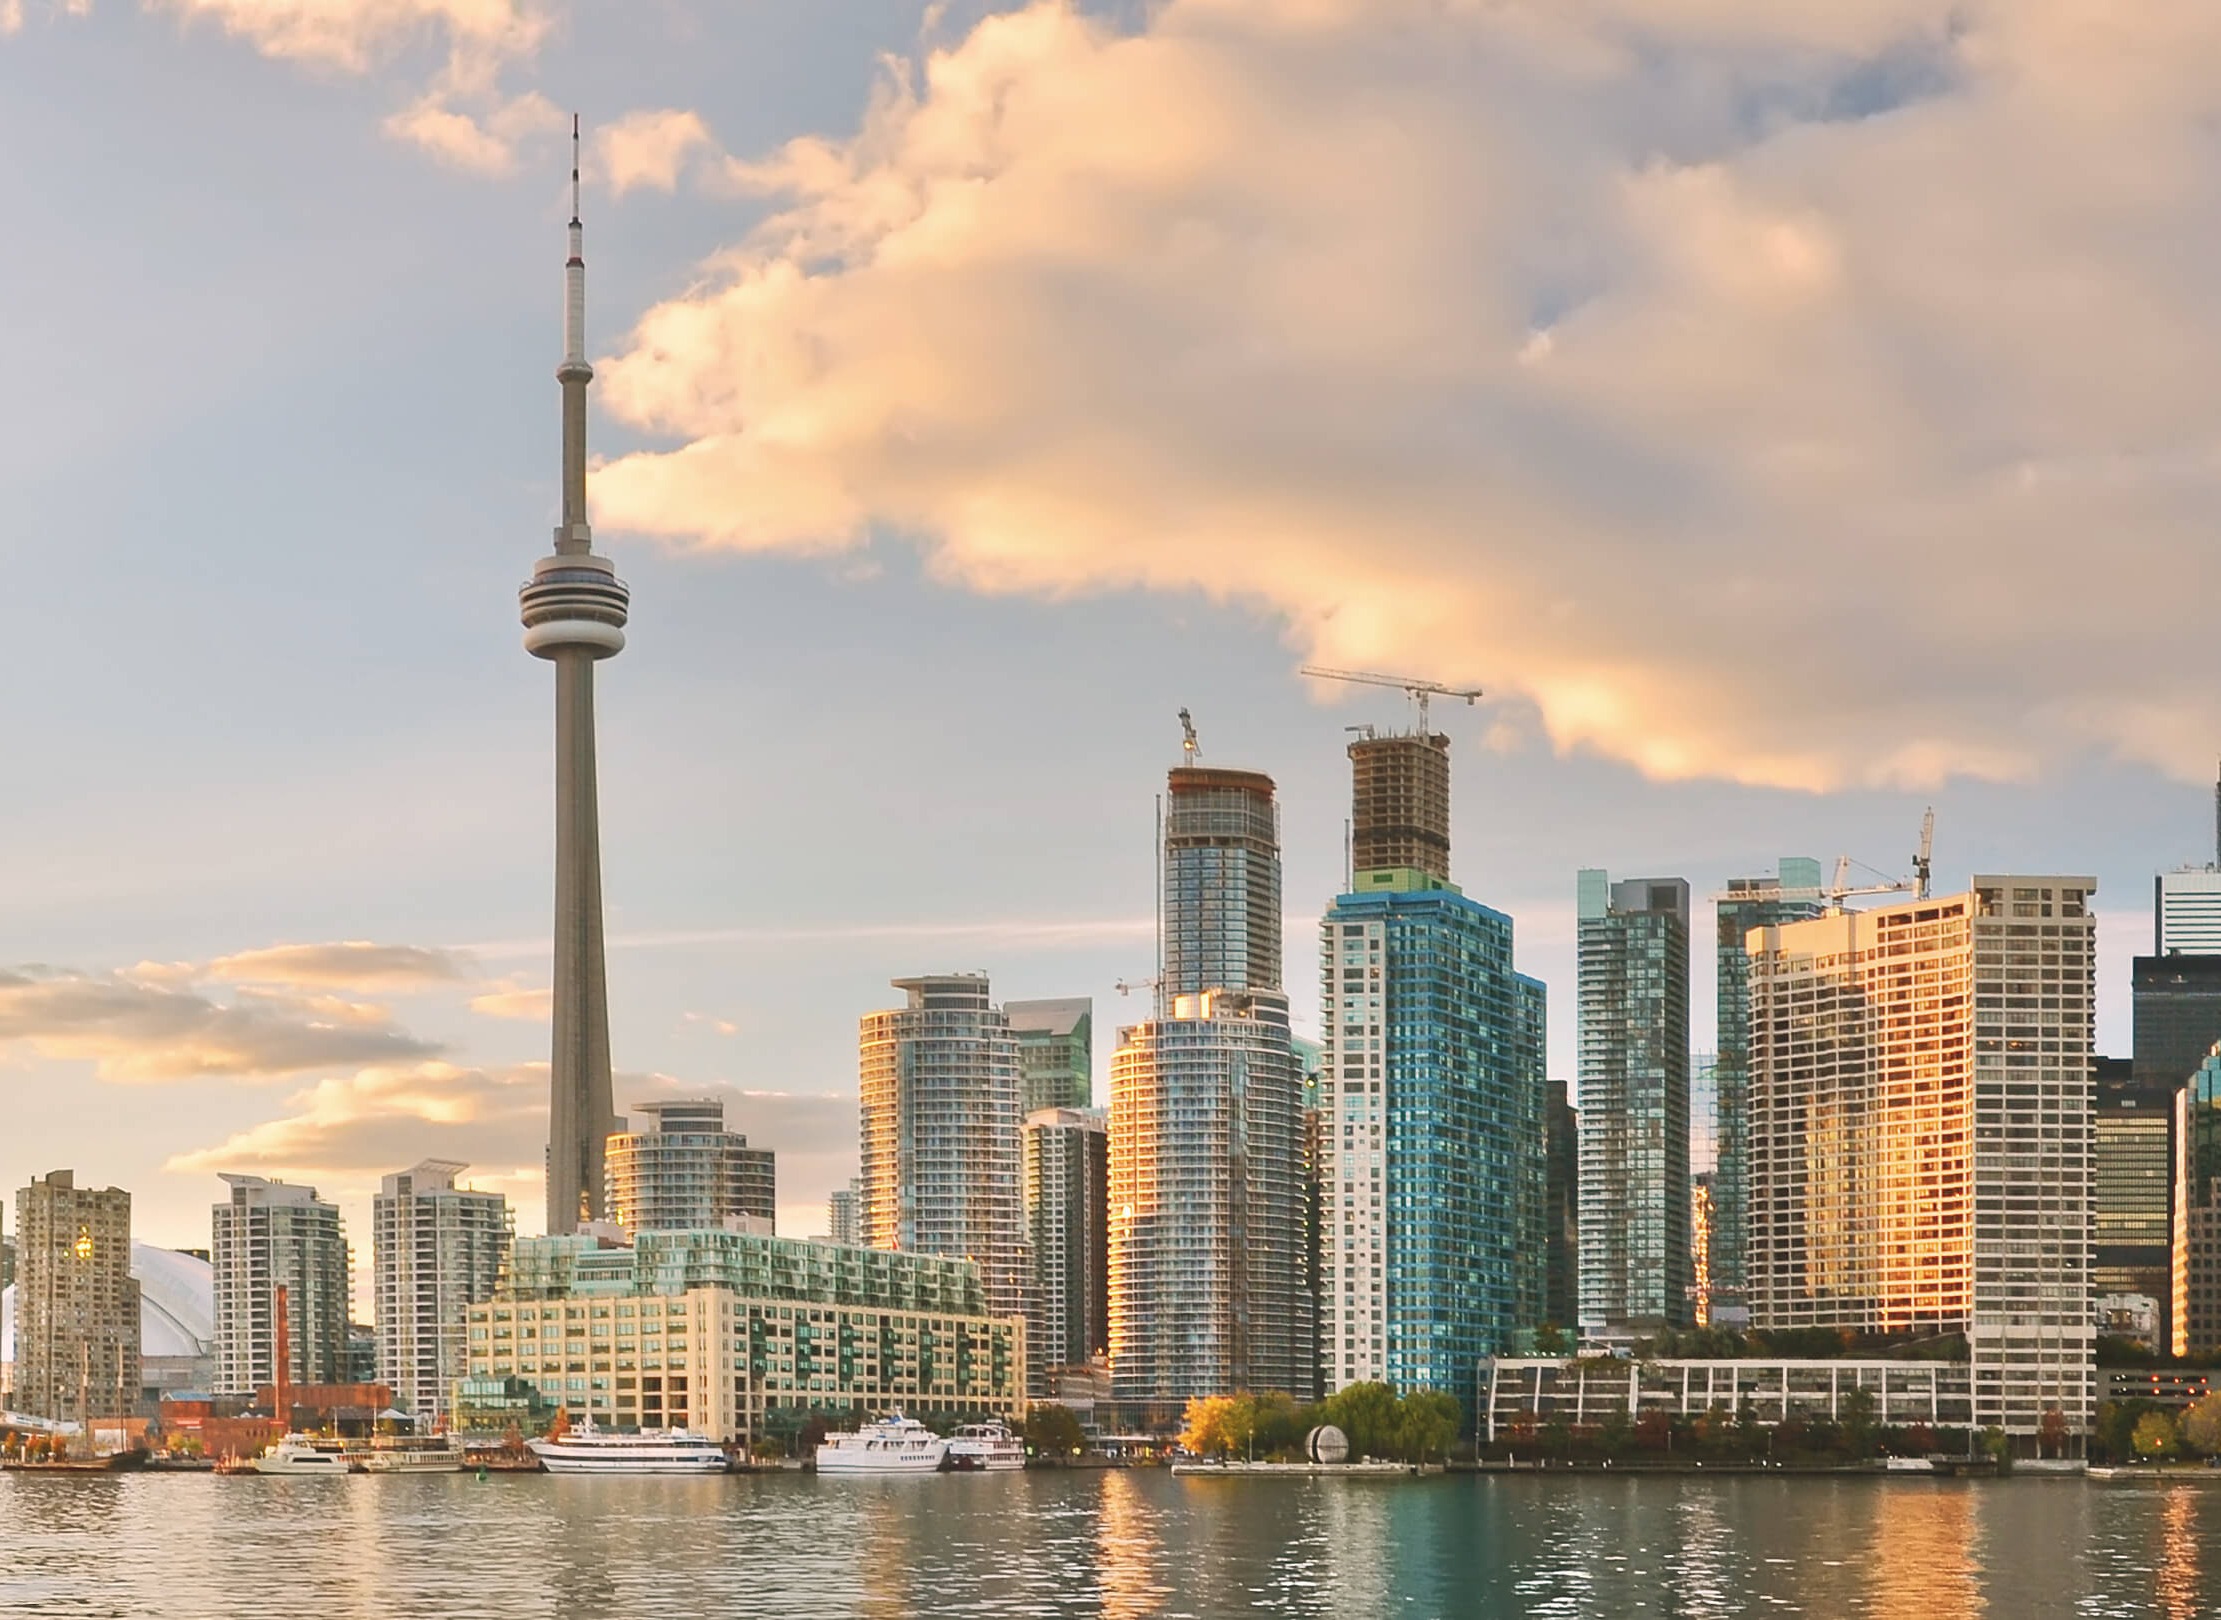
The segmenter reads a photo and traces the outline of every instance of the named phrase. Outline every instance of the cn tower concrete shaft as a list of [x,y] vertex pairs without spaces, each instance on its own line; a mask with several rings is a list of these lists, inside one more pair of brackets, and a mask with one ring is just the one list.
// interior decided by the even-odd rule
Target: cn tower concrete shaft
[[552,1025],[546,1225],[549,1234],[573,1231],[580,1221],[603,1218],[605,1138],[619,1127],[613,1104],[601,884],[593,665],[623,649],[630,594],[607,559],[593,553],[586,504],[586,391],[593,374],[584,352],[584,265],[578,204],[577,129],[574,121],[574,203],[566,277],[564,358],[556,373],[562,389],[562,515],[552,555],[541,558],[519,596],[526,650],[556,664],[556,887],[552,966]]

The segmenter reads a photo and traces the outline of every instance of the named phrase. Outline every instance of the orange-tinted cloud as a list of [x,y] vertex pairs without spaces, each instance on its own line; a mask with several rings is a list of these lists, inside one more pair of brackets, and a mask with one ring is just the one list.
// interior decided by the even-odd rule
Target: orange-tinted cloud
[[2088,749],[2202,774],[2221,715],[2197,633],[2154,634],[2155,614],[2221,590],[2215,367],[2221,360],[2221,238],[2205,205],[2221,175],[2207,128],[2221,101],[2221,15],[2194,0],[2154,0],[2131,28],[2085,0],[1854,0],[1830,7],[1706,0],[1441,5],[1433,0],[1165,0],[1128,28],[1041,0],[993,17],[884,84],[852,138],[802,140],[723,174],[774,199],[774,213],[691,289],[650,311],[602,373],[606,406],[672,447],[618,459],[596,478],[603,523],[720,547],[837,551],[893,535],[919,544],[939,576],[993,592],[1200,591],[1277,616],[1303,656],[1474,683],[1532,704],[1556,747],[1598,749],[1651,772],[1809,787],[2024,776]]

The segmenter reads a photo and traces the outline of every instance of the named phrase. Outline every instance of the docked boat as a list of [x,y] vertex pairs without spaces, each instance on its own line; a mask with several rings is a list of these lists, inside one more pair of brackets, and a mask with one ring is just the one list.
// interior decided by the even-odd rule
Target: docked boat
[[410,1436],[380,1437],[369,1451],[357,1457],[365,1472],[376,1474],[435,1472],[459,1472],[466,1466],[462,1451],[445,1436]]
[[252,1469],[256,1474],[305,1477],[333,1475],[344,1476],[352,1471],[352,1465],[341,1442],[299,1434],[289,1434],[269,1447],[252,1462]]
[[961,1425],[948,1440],[947,1457],[950,1470],[959,1472],[1016,1470],[1024,1467],[1025,1453],[1022,1441],[1001,1421]]
[[729,1459],[720,1445],[710,1437],[682,1429],[621,1433],[598,1430],[589,1421],[578,1428],[525,1442],[550,1473],[629,1474],[714,1474],[729,1471]]
[[831,1434],[815,1451],[818,1473],[929,1474],[941,1470],[947,1459],[950,1443],[921,1424],[895,1411],[882,1421],[866,1425],[853,1432]]

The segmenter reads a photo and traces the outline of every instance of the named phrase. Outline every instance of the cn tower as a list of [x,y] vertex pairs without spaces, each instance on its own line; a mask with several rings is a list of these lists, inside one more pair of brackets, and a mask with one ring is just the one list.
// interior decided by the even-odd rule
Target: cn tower
[[579,214],[579,131],[574,117],[571,221],[565,283],[564,353],[556,375],[561,387],[562,437],[561,523],[554,532],[554,553],[539,560],[519,596],[525,648],[556,667],[556,872],[554,925],[550,1129],[546,1179],[546,1226],[551,1235],[603,1215],[605,1137],[619,1126],[613,1106],[602,908],[594,708],[594,666],[623,649],[630,594],[607,559],[593,553],[586,498],[586,393],[594,372],[585,358],[582,226]]

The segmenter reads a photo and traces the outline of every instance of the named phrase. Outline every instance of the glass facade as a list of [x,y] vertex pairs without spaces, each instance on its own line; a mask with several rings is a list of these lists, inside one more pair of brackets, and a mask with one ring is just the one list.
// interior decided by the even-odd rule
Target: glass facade
[[1086,997],[1006,1002],[1002,1010],[1019,1044],[1024,1115],[1051,1108],[1084,1109],[1092,1105],[1092,1001]]
[[776,1160],[771,1150],[750,1148],[745,1136],[725,1130],[723,1103],[713,1098],[662,1101],[634,1106],[651,1120],[651,1129],[611,1134],[605,1147],[605,1205],[609,1219],[631,1231],[683,1230],[716,1227],[729,1217],[744,1216],[772,1224],[776,1214]]
[[1445,887],[1340,896],[1322,922],[1322,1019],[1326,1050],[1322,1075],[1322,1359],[1329,1389],[1369,1380],[1466,1396],[1482,1358],[1511,1349],[1513,1334],[1539,1324],[1546,1309],[1546,1148],[1543,986],[1514,972],[1512,919]]
[[1584,1336],[1620,1336],[1693,1323],[1690,1205],[1689,889],[1682,879],[1636,879],[1613,884],[1605,871],[1590,869],[1579,874],[1577,938],[1580,1156],[1579,1319]]
[[2140,1296],[2153,1302],[2152,1349],[2164,1348],[2169,1341],[2167,1321],[2171,1303],[2174,1099],[2179,1087],[2149,1087],[2138,1083],[2131,1060],[2096,1058],[2093,1109],[2093,1215],[2092,1292],[2095,1297]]
[[2172,1254],[2172,1351],[2179,1357],[2221,1349],[2221,1044],[2217,1044],[2177,1094],[2175,1109],[2177,1167]]

